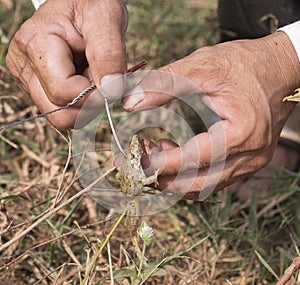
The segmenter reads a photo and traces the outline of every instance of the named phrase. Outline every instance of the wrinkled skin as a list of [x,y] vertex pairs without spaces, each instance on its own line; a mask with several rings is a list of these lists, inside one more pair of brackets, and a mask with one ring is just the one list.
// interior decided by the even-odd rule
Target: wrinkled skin
[[[300,85],[300,64],[291,42],[283,32],[278,32],[270,36],[255,40],[236,41],[200,49],[186,57],[159,69],[182,77],[194,83],[205,95],[204,100],[223,120],[212,125],[207,132],[197,135],[180,147],[168,140],[161,140],[158,144],[160,152],[155,151],[143,159],[144,166],[160,170],[159,188],[182,193],[187,197],[197,199],[202,190],[208,169],[211,163],[220,159],[216,153],[212,156],[211,141],[217,142],[223,133],[226,140],[225,148],[226,158],[224,169],[220,178],[215,182],[217,191],[243,177],[252,173],[263,167],[270,161],[283,126],[296,103],[282,102],[284,97],[293,93]],[[99,87],[106,75],[124,74],[126,70],[125,46],[122,39],[127,25],[127,14],[123,4],[117,0],[48,0],[45,4],[23,25],[12,40],[7,57],[7,64],[12,74],[17,78],[24,89],[29,93],[41,112],[45,112],[68,103],[93,82]],[[139,90],[145,90],[136,97],[133,92],[124,98],[124,107],[128,112],[163,105],[174,98],[174,96],[146,90],[169,90],[175,97],[190,93],[184,85],[176,86],[176,82],[166,81],[151,73],[139,84]],[[83,101],[74,107],[49,116],[50,122],[60,129],[73,127]],[[96,111],[103,106],[102,96],[95,96],[92,105]],[[179,179],[174,180],[180,169],[185,173]],[[189,175],[191,169],[198,174],[194,180]]]
[[[300,65],[295,51],[288,37],[282,31],[264,38],[255,40],[236,41],[203,48],[184,58],[160,69],[172,74],[181,76],[193,82],[205,95],[204,100],[223,120],[214,124],[205,132],[197,135],[180,147],[171,141],[165,140],[158,142],[161,152],[151,154],[143,160],[144,166],[160,170],[159,188],[163,189],[168,188],[175,192],[184,193],[187,198],[197,199],[202,190],[209,166],[219,158],[212,159],[211,141],[217,142],[221,134],[225,134],[226,161],[221,177],[216,181],[210,182],[217,184],[215,190],[221,190],[226,186],[264,167],[271,159],[281,131],[295,104],[281,101],[284,97],[293,93],[300,84]],[[137,88],[130,92],[124,99],[123,105],[126,110],[131,111],[146,109],[156,106],[161,106],[176,97],[156,91],[173,90],[169,93],[178,96],[190,92],[181,85],[177,86],[175,76],[173,80],[166,80],[166,76],[160,76],[155,73],[150,73],[140,84]],[[189,174],[192,170],[197,171],[197,177],[193,180]],[[174,182],[176,176],[181,169],[185,174]]]
[[[7,66],[20,83],[24,90],[29,93],[41,112],[53,110],[59,106],[63,106],[72,101],[80,92],[93,83],[99,86],[103,77],[112,74],[124,74],[126,70],[126,57],[123,37],[127,27],[127,11],[121,0],[88,0],[47,0],[21,27],[14,37],[10,45],[7,57]],[[74,107],[47,117],[52,124],[61,129],[73,127],[80,107],[84,103],[84,99]],[[99,110],[103,105],[102,96],[93,96],[94,101],[90,105]]]

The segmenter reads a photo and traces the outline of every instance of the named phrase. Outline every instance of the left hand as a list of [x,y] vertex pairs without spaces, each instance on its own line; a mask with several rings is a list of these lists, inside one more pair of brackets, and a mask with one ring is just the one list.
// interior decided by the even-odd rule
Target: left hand
[[[123,106],[128,111],[140,110],[162,105],[175,98],[189,92],[187,87],[173,79],[178,76],[193,82],[199,89],[199,93],[205,93],[204,100],[211,109],[223,119],[210,127],[207,132],[198,134],[179,147],[175,143],[165,140],[158,142],[161,152],[150,154],[143,162],[144,166],[150,166],[155,169],[160,169],[159,188],[163,190],[167,188],[174,192],[181,193],[188,198],[201,198],[201,192],[207,188],[215,186],[215,190],[220,190],[242,178],[264,167],[271,159],[281,131],[285,122],[296,104],[292,103],[282,102],[283,97],[293,93],[300,83],[300,66],[297,55],[288,37],[282,32],[278,32],[272,35],[259,39],[253,40],[235,41],[199,49],[190,55],[162,68],[158,71],[170,72],[166,79],[165,73],[154,72],[145,77],[137,88],[130,92],[124,99]],[[217,182],[213,175],[207,180],[208,168],[218,165],[219,153],[213,150],[213,145],[217,145],[221,138],[225,138],[224,148],[226,156],[224,168]],[[197,172],[195,179],[188,174],[193,170]],[[179,172],[184,172],[179,178],[175,179]],[[168,94],[164,91],[173,91]]]
[[[126,73],[127,65],[124,37],[127,26],[128,17],[125,5],[119,0],[88,1],[84,0],[47,0],[20,28],[15,35],[10,44],[6,60],[7,65],[11,73],[19,82],[23,89],[31,95],[33,101],[42,113],[51,111],[69,103],[82,91],[93,84],[99,86],[113,87],[117,96],[123,92],[123,74]],[[77,127],[81,127],[93,118],[99,114],[99,110],[103,110],[104,102],[98,91],[94,91],[71,107],[46,117],[56,128],[63,129]],[[80,109],[88,97],[90,98],[88,108]]]

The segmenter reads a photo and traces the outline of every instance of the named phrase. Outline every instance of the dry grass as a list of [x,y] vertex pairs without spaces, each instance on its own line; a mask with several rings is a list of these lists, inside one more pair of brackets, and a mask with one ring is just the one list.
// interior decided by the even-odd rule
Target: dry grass
[[[70,152],[71,141],[69,132],[59,132],[51,127],[45,119],[39,119],[10,129],[0,135],[0,284],[81,284],[93,259],[98,255],[96,265],[89,277],[89,284],[112,284],[108,278],[111,267],[115,275],[115,284],[133,284],[138,262],[132,247],[132,237],[123,220],[110,239],[110,254],[107,245],[99,255],[99,248],[120,216],[116,215],[109,216],[108,211],[95,203],[80,185]],[[155,234],[154,239],[145,252],[150,264],[161,270],[152,272],[143,284],[274,284],[277,278],[273,275],[281,276],[285,270],[299,254],[300,239],[299,184],[300,173],[282,171],[274,175],[273,183],[265,199],[257,199],[255,195],[252,200],[242,204],[236,198],[232,192],[228,189],[213,196],[204,203],[186,201],[182,201],[166,211],[142,218],[153,228]],[[34,115],[38,112],[29,99],[18,87],[5,68],[2,56],[0,72],[0,123],[3,124]],[[181,35],[173,35],[172,53],[168,53],[163,44],[159,49],[162,39],[167,35],[162,33],[150,43],[145,40],[147,34],[131,26],[129,41],[132,46],[129,56],[133,63],[144,57],[154,66],[179,57],[184,47],[176,48]],[[29,13],[28,3],[17,1],[13,8],[1,6],[0,15],[13,20],[14,30]],[[112,169],[111,152],[106,149],[111,137],[108,125],[98,134],[102,139],[96,144],[99,151],[99,161],[104,169]],[[200,16],[203,25],[208,25],[205,21],[207,16],[210,22],[214,14],[209,5]],[[1,28],[8,38],[12,33],[12,24],[3,21]],[[144,45],[136,47],[133,40],[136,36]],[[185,46],[185,50],[192,50],[195,45]],[[198,41],[204,44],[207,40],[205,36]],[[158,17],[157,23],[163,23],[164,18]],[[190,42],[196,36],[192,30]],[[292,276],[299,278],[295,269]],[[5,52],[6,47],[5,43],[0,45]],[[122,274],[133,278],[121,278]],[[152,1],[143,1],[149,6]],[[151,50],[148,59],[146,51]],[[167,4],[165,9],[172,9]],[[213,29],[209,34],[214,35]]]

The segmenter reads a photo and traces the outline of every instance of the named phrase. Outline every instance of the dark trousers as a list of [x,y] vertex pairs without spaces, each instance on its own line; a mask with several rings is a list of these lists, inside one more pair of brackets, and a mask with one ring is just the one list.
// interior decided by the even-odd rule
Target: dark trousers
[[[278,28],[296,21],[300,20],[300,0],[219,0],[218,15],[221,32],[221,42],[238,39],[250,39],[262,37],[274,32]],[[285,126],[284,131],[281,135],[282,138],[297,144],[297,148],[299,149],[300,141],[300,104],[298,104],[295,110],[289,119]]]
[[221,31],[221,41],[226,41],[236,39],[249,39],[261,37],[269,34],[275,31],[279,27],[292,23],[300,19],[300,0],[219,0],[219,6],[218,11],[219,23]]

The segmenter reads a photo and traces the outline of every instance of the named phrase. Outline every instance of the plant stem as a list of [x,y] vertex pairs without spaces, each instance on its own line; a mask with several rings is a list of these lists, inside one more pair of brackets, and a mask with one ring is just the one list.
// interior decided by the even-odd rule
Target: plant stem
[[98,251],[92,261],[90,267],[89,267],[87,272],[85,276],[83,281],[82,281],[81,285],[85,285],[91,273],[94,268],[98,258],[100,255],[103,249],[106,245],[114,232],[124,217],[125,215],[125,210],[120,216],[116,223],[115,223],[113,227],[102,244],[101,245]]
[[142,279],[142,271],[143,263],[145,255],[146,247],[147,246],[145,241],[143,241],[143,245],[142,254],[140,258],[139,270],[139,274]]

